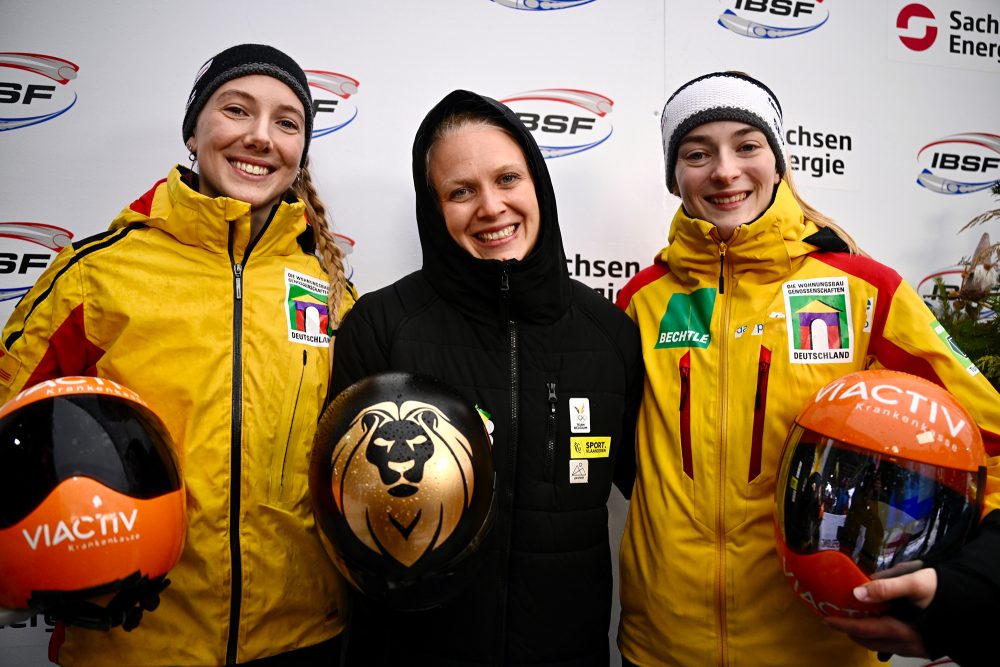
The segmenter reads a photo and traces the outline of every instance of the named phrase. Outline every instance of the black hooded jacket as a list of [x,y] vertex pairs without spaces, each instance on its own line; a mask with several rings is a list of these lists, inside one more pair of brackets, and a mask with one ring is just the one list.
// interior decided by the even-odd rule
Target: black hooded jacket
[[[612,578],[606,503],[613,480],[629,496],[633,479],[635,418],[642,387],[642,366],[638,333],[631,321],[608,300],[568,276],[552,186],[544,160],[532,137],[508,107],[473,93],[455,90],[430,111],[417,132],[413,149],[413,174],[423,267],[392,285],[362,297],[342,325],[337,338],[331,391],[338,392],[365,376],[389,370],[425,373],[442,379],[492,416],[497,508],[496,521],[479,554],[483,564],[472,583],[455,598],[428,612],[393,613],[359,600],[349,625],[349,664],[518,665],[608,665]],[[446,116],[465,109],[485,115],[507,128],[523,150],[534,181],[540,212],[540,231],[534,248],[520,261],[475,259],[450,236],[426,174],[426,153],[435,129]],[[607,455],[584,459],[570,455],[572,439],[609,438]],[[589,415],[589,429],[571,433],[571,421],[577,413]]]

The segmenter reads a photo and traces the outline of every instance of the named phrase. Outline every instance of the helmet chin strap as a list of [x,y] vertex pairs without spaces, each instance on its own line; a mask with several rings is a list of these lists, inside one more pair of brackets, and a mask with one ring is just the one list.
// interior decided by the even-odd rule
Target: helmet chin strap
[[[160,603],[159,594],[171,583],[164,575],[151,579],[137,571],[125,578],[99,587],[74,592],[34,591],[28,605],[33,609],[38,609],[64,624],[91,629],[106,630],[120,626],[127,631],[131,631],[139,625],[144,611],[154,611]],[[95,602],[92,597],[117,591],[105,607]]]

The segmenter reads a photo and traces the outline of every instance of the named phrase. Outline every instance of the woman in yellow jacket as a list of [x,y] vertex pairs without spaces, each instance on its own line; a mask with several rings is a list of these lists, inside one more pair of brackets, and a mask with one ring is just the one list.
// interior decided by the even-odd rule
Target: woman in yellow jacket
[[36,382],[71,374],[107,377],[138,392],[166,424],[177,447],[187,492],[188,528],[185,548],[155,611],[146,613],[137,629],[101,631],[61,625],[53,635],[49,656],[64,665],[207,665],[240,664],[336,665],[339,658],[339,635],[344,627],[343,588],[318,539],[307,494],[307,466],[314,430],[327,392],[331,337],[354,296],[306,166],[313,111],[306,74],[289,56],[267,45],[244,44],[225,50],[206,63],[197,75],[184,118],[182,135],[199,171],[177,166],[118,216],[109,231],[67,246],[20,303],[3,331],[0,355],[0,403]]
[[[943,385],[965,405],[981,428],[991,463],[984,526],[999,523],[1000,398],[985,379],[937,331],[935,317],[896,272],[860,254],[854,242],[827,218],[804,203],[792,186],[784,153],[781,106],[770,88],[741,73],[723,72],[698,77],[679,88],[665,105],[661,121],[668,188],[683,201],[671,224],[668,246],[623,289],[618,303],[639,326],[647,377],[637,429],[637,476],[620,552],[622,608],[619,643],[626,665],[804,666],[877,664],[876,656],[811,613],[788,584],[775,548],[773,512],[778,460],[794,417],[820,387],[855,370],[882,366],[919,375]],[[827,345],[811,346],[799,329],[819,307],[839,335]]]

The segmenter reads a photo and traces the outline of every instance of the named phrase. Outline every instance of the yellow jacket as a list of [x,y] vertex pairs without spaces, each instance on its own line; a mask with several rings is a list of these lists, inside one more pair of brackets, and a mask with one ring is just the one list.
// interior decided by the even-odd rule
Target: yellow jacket
[[[927,377],[945,385],[969,410],[983,430],[991,460],[987,511],[999,506],[1000,398],[982,375],[970,375],[968,359],[961,359],[934,330],[935,318],[912,289],[892,270],[867,258],[819,250],[823,233],[807,219],[783,183],[770,209],[722,244],[713,225],[676,213],[667,248],[624,288],[619,303],[640,327],[647,378],[637,431],[637,476],[620,553],[622,609],[619,642],[623,655],[638,665],[808,665],[812,667],[878,664],[870,653],[821,623],[786,583],[776,551],[773,518],[775,480],[781,451],[794,417],[820,387],[854,370],[883,366]],[[789,329],[796,313],[810,308],[800,295],[811,292],[835,296],[824,301],[839,304],[842,350],[817,354],[807,350]]]
[[[201,196],[185,183],[186,170],[178,167],[117,217],[109,231],[66,247],[18,306],[3,332],[0,362],[0,404],[34,381],[66,375],[96,375],[114,380],[138,392],[165,422],[177,447],[186,486],[189,525],[184,551],[157,610],[145,613],[140,626],[133,632],[68,629],[57,657],[62,664],[127,665],[212,665],[251,660],[315,644],[337,635],[344,627],[343,585],[319,542],[308,497],[307,468],[312,439],[328,386],[329,351],[327,330],[305,329],[296,304],[312,304],[314,313],[325,308],[328,279],[317,258],[304,250],[296,238],[307,229],[303,204],[296,199],[282,202],[254,246],[250,247],[250,206],[242,201]],[[353,302],[353,295],[345,294],[345,311]]]

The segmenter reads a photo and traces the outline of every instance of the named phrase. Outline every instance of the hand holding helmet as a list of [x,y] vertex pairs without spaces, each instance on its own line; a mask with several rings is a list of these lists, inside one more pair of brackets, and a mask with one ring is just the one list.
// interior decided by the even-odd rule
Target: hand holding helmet
[[978,428],[965,410],[944,388],[917,377],[892,371],[872,370],[852,373],[824,387],[799,414],[786,442],[776,489],[776,535],[786,577],[801,599],[819,614],[857,618],[886,613],[890,606],[882,602],[866,603],[856,599],[852,589],[871,580],[905,574],[953,555],[961,546],[980,517],[986,458]]

